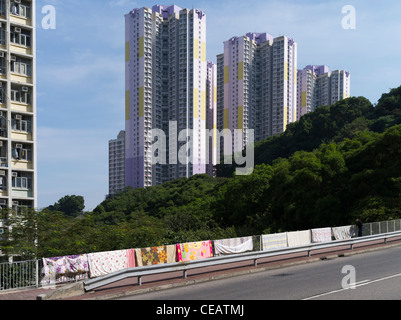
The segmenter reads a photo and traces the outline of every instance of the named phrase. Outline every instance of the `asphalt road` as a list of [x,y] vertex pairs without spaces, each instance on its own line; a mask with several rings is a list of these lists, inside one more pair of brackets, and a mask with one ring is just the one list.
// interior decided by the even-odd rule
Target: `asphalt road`
[[121,298],[118,300],[183,300],[235,300],[239,301],[252,300],[401,300],[401,246],[390,248],[367,253],[359,254],[320,261],[235,277],[149,293]]

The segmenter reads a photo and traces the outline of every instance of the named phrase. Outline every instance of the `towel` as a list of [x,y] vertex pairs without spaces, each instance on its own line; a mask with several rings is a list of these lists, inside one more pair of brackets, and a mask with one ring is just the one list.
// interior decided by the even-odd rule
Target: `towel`
[[253,249],[253,241],[252,236],[249,237],[235,238],[219,240],[215,240],[214,243],[215,254],[218,255],[227,254],[242,253],[248,251],[252,251]]
[[287,241],[287,234],[285,231],[284,233],[280,233],[272,234],[262,235],[262,246],[263,250],[273,250],[275,249],[284,248],[288,246]]
[[127,258],[127,268],[131,268],[135,267],[135,249],[128,249],[126,250]]
[[312,236],[312,242],[315,243],[326,242],[330,242],[332,239],[332,232],[331,228],[316,228],[318,229],[313,229],[311,230]]
[[300,246],[307,245],[311,243],[311,234],[310,230],[305,230],[303,231],[297,231],[287,232],[288,247]]
[[213,250],[211,240],[195,242],[177,244],[177,258],[179,262],[183,262],[196,260],[208,258],[213,256]]

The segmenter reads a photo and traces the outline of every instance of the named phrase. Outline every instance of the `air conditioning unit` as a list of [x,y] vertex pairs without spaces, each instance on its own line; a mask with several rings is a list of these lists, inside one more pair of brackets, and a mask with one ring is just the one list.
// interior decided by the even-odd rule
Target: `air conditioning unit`
[[15,56],[11,56],[10,60],[13,61],[17,61],[17,57]]
[[20,32],[22,31],[20,27],[15,27],[14,30],[14,32],[18,33],[22,33]]
[[6,205],[7,204],[7,200],[5,199],[0,199],[0,205]]
[[29,88],[27,87],[22,87],[22,92],[28,92],[29,90]]
[[22,120],[22,115],[15,115],[15,119],[18,120]]
[[6,171],[4,170],[0,170],[0,176],[5,176],[6,175]]
[[21,0],[14,0],[14,3],[20,4],[21,2]]
[[5,52],[1,51],[0,54],[0,58],[4,58],[5,56]]
[[18,177],[18,173],[17,172],[13,172],[12,175],[12,177]]
[[18,206],[19,205],[19,201],[14,201],[12,202],[13,206]]
[[16,148],[18,149],[22,149],[23,147],[23,145],[21,144],[16,144]]

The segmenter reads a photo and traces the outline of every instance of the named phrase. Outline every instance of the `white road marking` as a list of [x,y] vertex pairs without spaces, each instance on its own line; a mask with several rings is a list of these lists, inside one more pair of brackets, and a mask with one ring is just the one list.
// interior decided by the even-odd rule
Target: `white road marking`
[[320,297],[336,293],[341,292],[347,290],[351,290],[352,287],[356,289],[358,287],[370,284],[377,282],[386,280],[397,277],[401,276],[401,273],[379,279],[373,280],[365,280],[352,284],[351,283],[349,288],[344,288],[317,295],[310,297],[302,299],[303,300],[309,300]]

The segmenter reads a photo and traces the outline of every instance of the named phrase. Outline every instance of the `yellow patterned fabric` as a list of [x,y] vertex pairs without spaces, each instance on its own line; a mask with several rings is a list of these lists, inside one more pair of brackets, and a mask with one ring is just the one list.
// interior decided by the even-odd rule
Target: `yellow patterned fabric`
[[139,249],[135,249],[136,255],[136,266],[146,266],[159,264],[164,263],[172,263],[176,262],[176,249],[175,245],[168,245],[166,246],[160,246],[143,248]]

